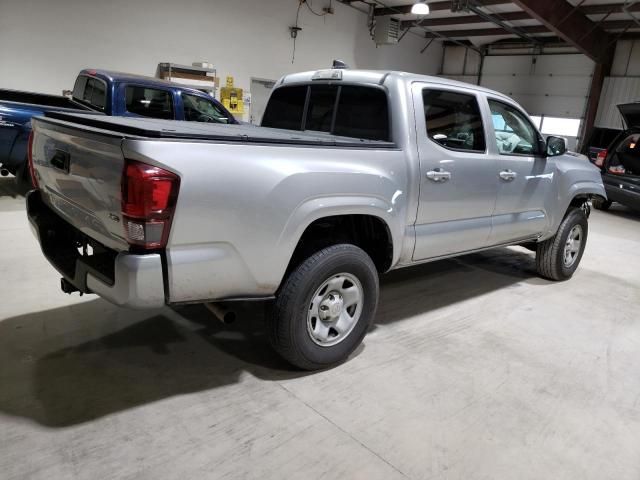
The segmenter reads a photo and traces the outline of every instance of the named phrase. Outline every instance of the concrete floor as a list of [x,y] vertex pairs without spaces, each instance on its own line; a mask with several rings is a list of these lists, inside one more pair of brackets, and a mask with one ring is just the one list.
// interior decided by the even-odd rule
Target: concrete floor
[[45,262],[28,228],[21,198],[13,198],[10,179],[0,179],[0,277],[3,281],[0,310],[0,479],[108,479],[112,478],[349,479],[636,479],[640,478],[640,216],[617,206],[609,213],[593,212],[587,252],[575,277],[567,283],[551,283],[535,276],[532,254],[520,249],[503,249],[394,273],[383,279],[381,304],[375,327],[351,361],[333,370],[314,374],[294,372],[270,351],[263,334],[260,308],[245,309],[235,326],[222,326],[201,307],[138,312],[122,310],[94,297],[66,296],[59,291],[57,273]]

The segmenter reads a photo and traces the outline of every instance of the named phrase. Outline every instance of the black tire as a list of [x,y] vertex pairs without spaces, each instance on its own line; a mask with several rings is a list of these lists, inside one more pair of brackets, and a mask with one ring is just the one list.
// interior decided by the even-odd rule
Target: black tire
[[[582,208],[572,208],[567,214],[561,223],[555,236],[545,241],[538,244],[536,259],[537,270],[540,275],[546,278],[557,281],[565,280],[569,279],[573,275],[577,268],[583,255],[587,240],[588,234],[588,223],[586,214]],[[565,248],[569,235],[574,227],[578,225],[582,228],[580,247],[573,261],[570,265],[566,265],[564,260]]]
[[608,200],[604,200],[603,198],[596,198],[592,200],[592,206],[596,209],[605,211],[609,209],[612,204],[612,201]]
[[[310,256],[294,269],[285,280],[270,313],[267,317],[267,329],[270,341],[274,349],[291,364],[301,369],[312,370],[327,368],[343,362],[361,343],[375,315],[379,293],[379,284],[377,270],[370,257],[362,249],[350,244],[340,244],[325,248]],[[310,307],[314,296],[326,281],[343,273],[353,276],[359,281],[362,288],[362,302],[360,314],[352,328],[339,343],[329,346],[319,345],[312,338],[308,328]]]

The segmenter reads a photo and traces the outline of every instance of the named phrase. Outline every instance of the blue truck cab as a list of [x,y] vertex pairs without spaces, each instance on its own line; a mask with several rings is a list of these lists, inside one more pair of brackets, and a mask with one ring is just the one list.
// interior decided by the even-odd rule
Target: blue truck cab
[[98,115],[144,117],[178,120],[230,124],[239,123],[223,105],[208,94],[170,82],[151,77],[97,69],[85,69],[80,72],[75,82],[71,97],[0,89],[0,170],[3,175],[11,174],[16,175],[18,182],[23,184],[30,181],[26,166],[27,151],[32,117],[56,111],[63,112],[94,113]]

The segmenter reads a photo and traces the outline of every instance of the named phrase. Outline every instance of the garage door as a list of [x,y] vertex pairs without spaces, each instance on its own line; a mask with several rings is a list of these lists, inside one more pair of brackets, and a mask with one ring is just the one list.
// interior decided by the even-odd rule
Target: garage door
[[507,94],[519,103],[532,115],[571,118],[583,118],[594,66],[593,62],[583,55],[571,54],[535,56],[489,56],[485,58],[481,84],[486,87]]

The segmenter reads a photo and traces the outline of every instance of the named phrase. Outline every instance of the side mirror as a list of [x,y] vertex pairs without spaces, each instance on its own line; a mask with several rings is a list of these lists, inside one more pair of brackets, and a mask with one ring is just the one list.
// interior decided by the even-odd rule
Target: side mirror
[[550,157],[562,155],[567,152],[567,142],[565,138],[556,136],[548,136],[546,142],[546,153],[548,157]]

